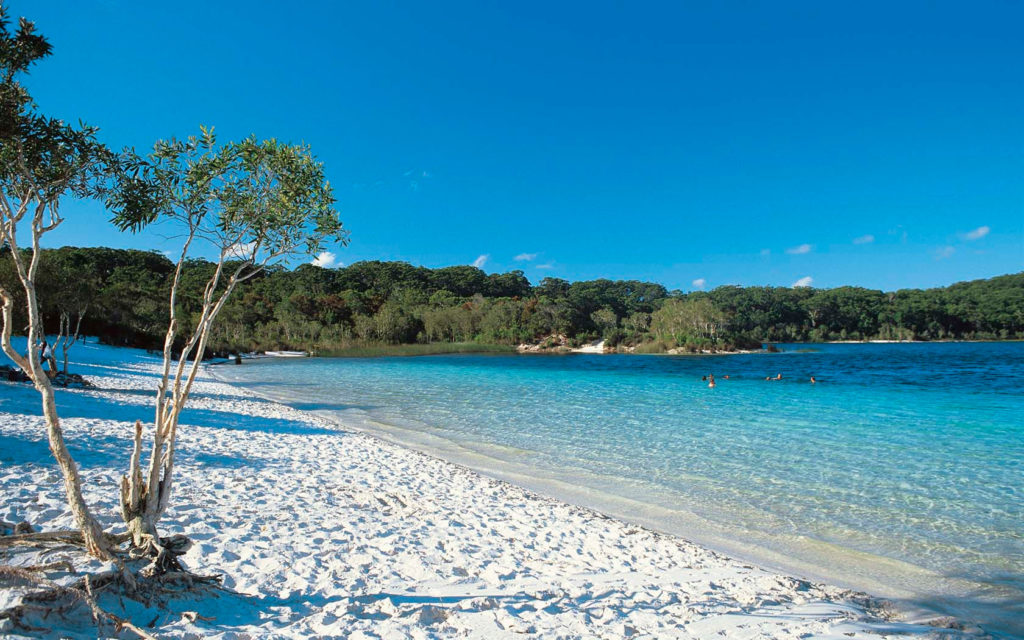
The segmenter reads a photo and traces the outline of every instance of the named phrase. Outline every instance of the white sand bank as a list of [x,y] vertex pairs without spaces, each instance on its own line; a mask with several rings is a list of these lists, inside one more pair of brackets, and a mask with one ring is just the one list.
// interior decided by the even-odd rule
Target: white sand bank
[[570,350],[575,353],[603,354],[605,351],[605,340],[595,340],[581,347]]
[[[184,559],[193,570],[224,573],[226,586],[238,594],[174,604],[173,612],[130,611],[138,625],[157,618],[153,631],[162,637],[262,638],[266,637],[397,638],[471,637],[616,638],[791,638],[966,637],[969,633],[890,619],[885,604],[838,588],[814,585],[747,565],[686,542],[557,501],[360,433],[346,431],[320,417],[275,404],[204,375],[182,420],[175,499],[163,523],[165,533],[185,533],[197,543]],[[136,418],[150,419],[156,362],[135,352],[87,345],[76,354],[88,363],[72,367],[102,388],[57,392],[70,448],[82,467],[87,499],[108,527],[118,527],[115,486],[127,462],[131,424]],[[43,528],[71,527],[60,480],[45,443],[37,393],[28,386],[0,382],[0,521],[27,521]],[[63,633],[76,637],[96,637],[85,617],[79,625],[63,625]],[[215,618],[190,623],[180,613],[187,610]],[[18,592],[0,590],[0,607],[15,600]]]

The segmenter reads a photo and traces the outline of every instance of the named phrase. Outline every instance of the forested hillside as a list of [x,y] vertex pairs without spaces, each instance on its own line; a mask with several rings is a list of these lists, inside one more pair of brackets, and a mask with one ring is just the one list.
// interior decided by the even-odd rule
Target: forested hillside
[[[754,346],[763,342],[880,339],[1024,339],[1024,273],[956,284],[944,288],[887,292],[854,287],[832,289],[723,286],[708,292],[682,293],[648,282],[600,280],[573,282],[548,277],[533,287],[521,271],[490,275],[470,265],[431,269],[400,262],[370,261],[332,270],[305,264],[293,270],[273,269],[242,285],[218,319],[210,350],[307,349],[322,352],[369,344],[472,342],[483,344],[558,343],[560,335],[573,344],[604,337],[608,345],[655,353],[672,348],[723,349]],[[174,265],[157,252],[67,247],[45,252],[40,266],[39,291],[48,330],[56,334],[62,312],[75,323],[81,315],[81,331],[112,343],[151,347],[161,343],[166,324],[166,298]],[[184,272],[184,290],[179,298],[182,317],[189,318],[199,311],[201,289],[214,265],[194,260]],[[13,279],[10,256],[0,255],[0,281],[7,283]]]

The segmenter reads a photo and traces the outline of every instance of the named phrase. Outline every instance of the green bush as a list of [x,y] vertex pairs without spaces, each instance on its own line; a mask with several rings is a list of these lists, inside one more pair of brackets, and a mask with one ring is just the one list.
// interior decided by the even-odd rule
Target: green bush
[[635,353],[646,354],[665,354],[670,348],[664,341],[658,340],[654,341],[646,342],[638,344],[635,349]]

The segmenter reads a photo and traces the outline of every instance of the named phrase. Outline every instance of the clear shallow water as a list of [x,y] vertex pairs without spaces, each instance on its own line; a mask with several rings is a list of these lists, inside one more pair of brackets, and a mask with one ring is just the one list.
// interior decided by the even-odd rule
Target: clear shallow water
[[[217,375],[298,407],[327,412],[344,422],[546,492],[670,531],[771,566],[976,619],[990,629],[1024,636],[1024,367],[1024,343],[785,345],[786,353],[703,357],[633,356],[444,356],[362,359],[283,359],[217,367]],[[709,390],[699,377],[714,371],[719,387]],[[782,372],[783,381],[763,380]]]

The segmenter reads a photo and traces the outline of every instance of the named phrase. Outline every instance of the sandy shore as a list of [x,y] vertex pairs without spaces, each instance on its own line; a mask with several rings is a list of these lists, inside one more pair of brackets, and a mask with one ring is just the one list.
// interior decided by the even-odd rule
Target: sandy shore
[[[174,603],[171,611],[131,609],[127,612],[140,625],[156,620],[153,631],[164,637],[492,638],[533,636],[547,638],[782,638],[975,637],[972,632],[909,622],[886,603],[867,596],[766,571],[687,542],[551,499],[267,400],[219,382],[205,373],[182,420],[176,495],[163,522],[165,533],[185,533],[197,543],[184,559],[193,570],[222,573],[230,595]],[[88,500],[106,526],[117,528],[116,485],[127,463],[131,423],[151,417],[156,361],[135,351],[86,346],[75,348],[83,363],[72,367],[100,388],[57,392],[71,451],[81,466]],[[25,385],[0,382],[0,521],[26,521],[47,529],[71,526],[58,473],[47,450],[36,391]],[[55,634],[95,638],[95,629],[86,619],[54,624]],[[18,600],[18,590],[0,588],[0,608]],[[29,563],[39,558],[7,553],[3,563]],[[189,622],[185,610],[214,618]]]

